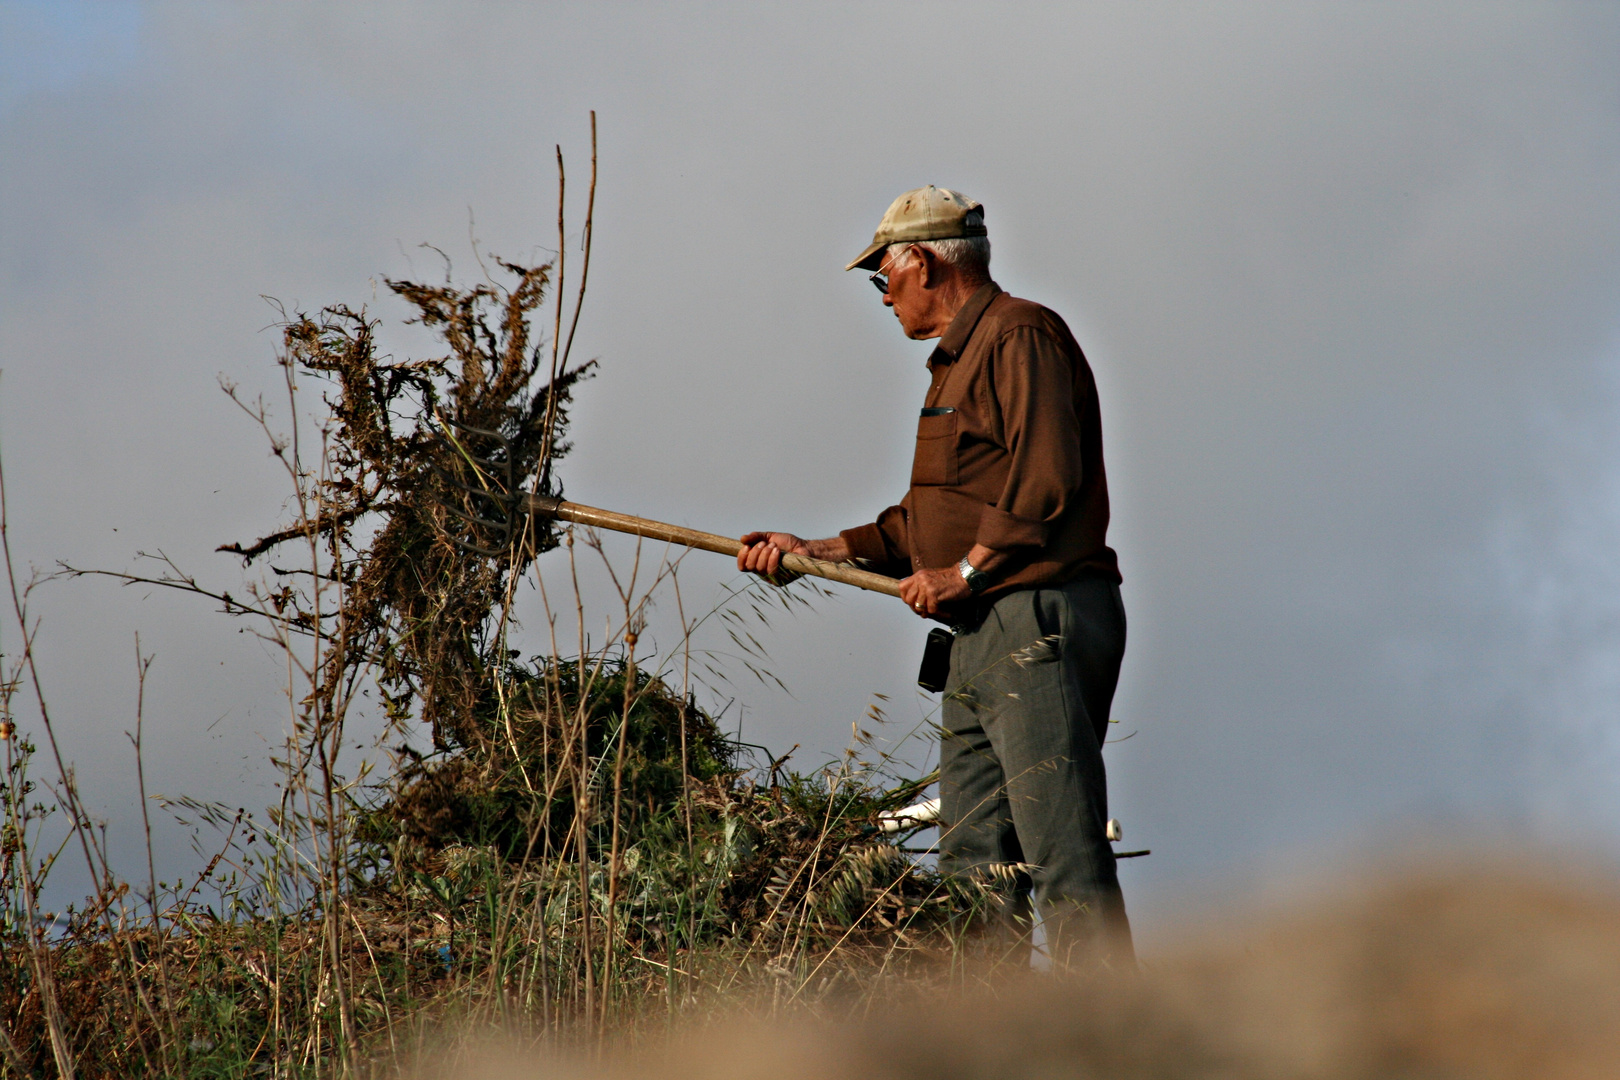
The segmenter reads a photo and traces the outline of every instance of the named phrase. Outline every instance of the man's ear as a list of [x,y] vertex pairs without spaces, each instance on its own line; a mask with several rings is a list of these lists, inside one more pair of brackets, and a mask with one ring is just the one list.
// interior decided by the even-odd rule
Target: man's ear
[[920,286],[925,289],[937,287],[941,281],[941,269],[934,253],[929,250],[918,245],[914,245],[911,250],[912,257],[918,262],[920,273]]

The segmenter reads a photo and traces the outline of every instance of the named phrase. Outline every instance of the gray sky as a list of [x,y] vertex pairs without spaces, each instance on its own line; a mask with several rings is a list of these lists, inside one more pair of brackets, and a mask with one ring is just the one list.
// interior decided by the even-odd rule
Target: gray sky
[[[602,357],[602,376],[583,390],[565,480],[571,498],[726,533],[765,525],[821,535],[868,519],[903,492],[927,346],[904,340],[862,275],[842,273],[895,193],[932,181],[985,203],[999,282],[1066,317],[1097,370],[1131,638],[1116,714],[1130,739],[1107,750],[1115,812],[1153,856],[1122,871],[1143,929],[1179,905],[1345,851],[1437,831],[1505,831],[1524,843],[1620,845],[1616,711],[1620,633],[1620,10],[1606,5],[485,5],[92,5],[0,2],[0,415],[16,551],[25,562],[123,568],[160,547],[212,583],[238,585],[239,568],[211,549],[276,522],[285,493],[260,440],[216,387],[221,374],[252,392],[275,390],[272,295],[290,306],[362,302],[387,321],[405,314],[379,279],[440,273],[434,242],[470,277],[469,212],[484,251],[538,259],[554,244],[556,142],[582,197],[592,107],[602,130],[596,249],[577,354]],[[152,790],[264,804],[264,752],[285,719],[276,659],[202,604],[81,580],[36,593],[48,695],[93,802],[120,828],[132,815],[134,632],[157,659],[147,699]],[[912,723],[928,706],[910,688],[925,628],[894,602],[849,593],[774,628],[766,641],[792,696],[737,681],[745,735],[814,762],[837,752],[874,693]],[[733,576],[722,561],[694,555],[682,576],[695,604]],[[390,330],[397,352],[423,352],[423,338]]]

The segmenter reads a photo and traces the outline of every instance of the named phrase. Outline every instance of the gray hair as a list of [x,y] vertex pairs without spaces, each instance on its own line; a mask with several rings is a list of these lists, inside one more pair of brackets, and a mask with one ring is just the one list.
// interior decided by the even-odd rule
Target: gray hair
[[[889,245],[885,253],[887,259],[898,260],[912,244],[929,251],[942,262],[952,266],[971,280],[982,281],[989,280],[989,266],[991,255],[991,245],[988,236],[968,237],[897,243]],[[969,222],[973,224],[982,223],[982,217],[976,214],[969,214]]]

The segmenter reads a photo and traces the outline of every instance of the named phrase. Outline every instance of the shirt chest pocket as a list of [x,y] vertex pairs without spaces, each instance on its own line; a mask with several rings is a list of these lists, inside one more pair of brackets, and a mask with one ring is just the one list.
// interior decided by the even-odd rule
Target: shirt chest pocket
[[958,416],[954,409],[935,409],[924,409],[919,421],[911,484],[915,486],[932,486],[953,485],[958,482],[957,442]]

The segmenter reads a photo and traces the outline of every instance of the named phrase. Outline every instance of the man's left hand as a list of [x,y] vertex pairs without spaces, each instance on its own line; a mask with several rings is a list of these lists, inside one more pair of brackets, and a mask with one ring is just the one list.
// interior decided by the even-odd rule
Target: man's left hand
[[958,601],[969,598],[972,594],[957,568],[921,570],[900,582],[901,598],[920,618],[942,618],[942,608]]

